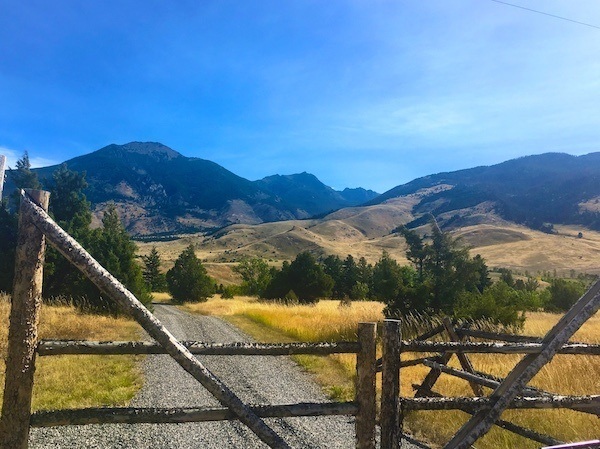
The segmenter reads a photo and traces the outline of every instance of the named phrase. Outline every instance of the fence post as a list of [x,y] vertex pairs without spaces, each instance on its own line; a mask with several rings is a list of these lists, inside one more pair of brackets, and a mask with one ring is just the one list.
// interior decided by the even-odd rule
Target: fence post
[[380,415],[381,441],[381,449],[396,449],[400,448],[401,432],[400,387],[400,364],[401,342],[401,321],[397,320],[384,320],[383,325],[383,329],[382,382],[381,406]]
[[360,350],[357,354],[356,397],[355,399],[358,406],[358,411],[355,422],[356,434],[356,449],[375,449],[376,402],[376,323],[358,323],[358,340],[360,344]]
[[[19,217],[19,228],[15,258],[15,272],[11,305],[2,414],[0,421],[0,444],[3,449],[23,449],[28,447],[29,427],[35,360],[42,289],[43,269],[45,250],[45,237],[32,222],[31,215],[21,206]],[[48,207],[49,192],[37,190],[30,190],[26,193],[46,211]]]

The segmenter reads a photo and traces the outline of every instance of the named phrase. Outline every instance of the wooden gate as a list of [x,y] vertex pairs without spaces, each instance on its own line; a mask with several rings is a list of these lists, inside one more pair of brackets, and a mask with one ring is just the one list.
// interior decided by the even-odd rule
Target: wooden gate
[[[10,321],[5,385],[0,424],[0,446],[4,449],[27,448],[30,425],[40,426],[95,423],[183,422],[234,419],[240,420],[271,448],[289,448],[286,442],[262,420],[266,417],[313,416],[324,415],[356,415],[356,447],[362,449],[375,448],[375,429],[376,323],[363,323],[359,325],[357,342],[270,345],[250,344],[221,345],[179,341],[117,280],[93,259],[79,244],[55,223],[46,213],[49,199],[49,192],[30,190],[21,194],[15,274]],[[119,409],[111,408],[31,413],[31,400],[36,356],[37,355],[96,353],[167,353],[212,394],[225,408],[165,409]],[[348,352],[357,354],[356,401],[343,403],[311,403],[250,407],[242,402],[222,381],[213,375],[193,354],[246,354],[251,355],[326,354]],[[110,344],[79,342],[38,344],[37,330],[41,300],[42,275],[46,239],[105,293],[119,304],[122,310],[134,318],[157,343],[125,342]]]

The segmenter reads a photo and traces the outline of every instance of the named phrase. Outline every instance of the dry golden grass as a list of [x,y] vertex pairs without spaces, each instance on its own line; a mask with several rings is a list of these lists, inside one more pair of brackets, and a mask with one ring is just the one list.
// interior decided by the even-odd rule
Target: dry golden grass
[[[186,305],[188,311],[225,317],[260,341],[327,341],[355,339],[357,323],[361,321],[379,321],[383,319],[381,302],[355,302],[348,308],[340,307],[338,301],[322,301],[313,306],[286,306],[259,302],[252,298],[239,298],[228,300],[214,298],[205,303]],[[555,393],[576,395],[597,394],[600,375],[600,361],[598,357],[559,355],[532,380],[532,385]],[[597,438],[597,417],[567,410],[550,411],[507,411],[502,418],[567,441]],[[345,400],[351,399],[353,394],[352,383],[355,370],[355,356],[346,354],[327,357],[304,357],[297,360],[314,373],[333,398]],[[405,420],[405,428],[419,438],[440,445],[449,440],[469,416],[461,412],[428,412],[411,413]],[[475,369],[499,376],[507,376],[521,356],[473,354],[471,358]],[[495,428],[477,443],[476,448],[536,448],[540,445],[501,429]],[[558,321],[560,315],[545,313],[529,313],[523,334],[542,336]],[[435,390],[448,396],[473,396],[468,383],[450,376],[442,375],[436,384]],[[401,395],[414,396],[412,384],[420,384],[428,371],[424,366],[404,368],[401,374]],[[578,331],[573,340],[600,344],[600,315],[596,314]],[[418,320],[411,317],[413,327],[417,327]],[[451,362],[451,366],[460,367],[455,358]],[[414,335],[415,328],[409,332],[407,339]],[[406,359],[419,355],[405,354]]]
[[[141,375],[135,358],[128,356],[55,356],[37,358],[32,408],[36,410],[41,409],[53,409],[126,404],[141,387]],[[67,305],[53,306],[43,305],[41,312],[39,334],[42,339],[133,340],[139,336],[139,328],[135,322],[126,319],[84,314]],[[0,327],[0,354],[5,361],[10,307],[8,296],[0,296],[0,320],[6,324]],[[0,384],[4,386],[4,362],[0,366]]]

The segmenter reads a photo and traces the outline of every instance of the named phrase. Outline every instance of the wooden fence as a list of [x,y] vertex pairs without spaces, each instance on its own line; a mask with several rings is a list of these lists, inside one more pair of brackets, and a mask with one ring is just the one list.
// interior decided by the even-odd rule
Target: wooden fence
[[[269,344],[248,343],[214,344],[177,341],[147,309],[47,215],[48,193],[41,191],[22,192],[16,259],[16,268],[11,310],[4,396],[0,421],[0,449],[26,449],[30,427],[109,423],[174,423],[238,419],[246,425],[271,448],[290,447],[262,419],[272,417],[347,415],[355,416],[356,447],[360,449],[375,448],[376,410],[376,373],[381,370],[382,380],[380,419],[381,449],[399,448],[404,414],[412,410],[462,410],[473,416],[446,445],[445,449],[468,448],[494,425],[498,426],[544,444],[561,444],[556,439],[499,419],[500,414],[507,408],[568,408],[585,413],[600,414],[600,395],[580,396],[561,396],[527,386],[532,377],[558,353],[600,355],[600,346],[568,342],[576,330],[600,308],[600,282],[595,284],[542,339],[481,332],[463,327],[457,328],[447,319],[438,327],[411,341],[402,341],[400,320],[384,320],[382,327],[382,359],[376,360],[376,323],[359,323],[357,342]],[[78,410],[43,411],[31,414],[31,397],[36,357],[66,354],[154,354],[167,353],[219,400],[223,407],[171,408],[93,408]],[[194,355],[251,355],[330,354],[335,353],[357,353],[356,397],[352,402],[312,403],[251,406],[243,403],[224,383],[213,375]],[[38,341],[37,335],[45,244],[45,238],[140,324],[156,342]],[[468,353],[526,354],[506,378],[498,378],[475,370],[469,358]],[[476,397],[447,398],[434,391],[434,385],[442,373],[468,380]],[[431,368],[422,383],[415,386],[415,398],[400,397],[400,368],[421,364]],[[410,360],[402,360],[402,352],[432,354]],[[451,368],[448,363],[456,353],[462,369]],[[428,341],[444,331],[451,341]],[[484,397],[482,387],[493,388],[490,397]],[[469,338],[484,338],[495,342],[471,342]]]
[[[47,215],[49,196],[47,191],[22,191],[19,218],[19,230],[15,262],[16,266],[9,329],[4,393],[0,423],[0,447],[4,449],[27,448],[30,427],[101,423],[168,423],[238,419],[271,448],[289,448],[288,444],[267,425],[262,418],[273,417],[340,415],[355,415],[356,448],[371,449],[375,447],[376,409],[375,379],[377,370],[376,351],[376,323],[360,323],[358,327],[358,341],[334,343],[264,344],[207,344],[199,342],[180,342],[119,282],[102,267],[71,237]],[[31,403],[36,357],[63,354],[145,354],[167,353],[208,390],[222,404],[223,408],[180,408],[170,409],[108,408],[31,412]],[[328,354],[342,352],[357,354],[356,398],[353,402],[335,403],[312,403],[250,406],[244,403],[196,358],[193,354],[250,355]],[[46,240],[142,326],[156,342],[39,342],[37,336],[41,301],[42,278]]]
[[[400,353],[439,353],[435,356],[423,357],[399,362],[400,367],[421,364],[431,369],[422,383],[413,387],[416,392],[414,398],[401,397],[397,402],[394,396],[398,386],[394,376],[388,378],[384,373],[382,389],[382,413],[384,400],[390,402],[389,410],[397,410],[398,418],[386,417],[391,422],[398,422],[401,429],[404,414],[414,410],[460,410],[473,416],[444,447],[445,449],[468,448],[494,425],[545,445],[558,445],[564,443],[555,438],[498,418],[504,409],[534,409],[565,408],[600,416],[600,395],[563,396],[525,385],[556,353],[573,354],[600,355],[600,345],[581,343],[567,343],[569,339],[582,324],[598,310],[600,302],[600,283],[596,283],[575,305],[544,338],[529,337],[479,331],[463,327],[455,328],[448,318],[444,319],[443,324],[412,341],[400,341],[399,332],[392,337],[383,335],[384,357],[381,361],[385,367],[386,346],[400,347]],[[471,353],[526,354],[506,378],[500,378],[475,370],[468,355]],[[442,373],[467,380],[470,384],[475,397],[445,397],[434,390],[434,385]],[[600,442],[596,441],[571,446],[581,448],[600,448]],[[447,334],[449,341],[425,341],[443,332]],[[451,368],[448,363],[455,353],[462,369]],[[503,342],[474,342],[466,341],[471,337]],[[491,396],[483,397],[482,386],[493,389]],[[394,440],[386,446],[382,437],[382,448],[396,448]],[[382,435],[389,430],[384,430],[384,416],[381,425]]]

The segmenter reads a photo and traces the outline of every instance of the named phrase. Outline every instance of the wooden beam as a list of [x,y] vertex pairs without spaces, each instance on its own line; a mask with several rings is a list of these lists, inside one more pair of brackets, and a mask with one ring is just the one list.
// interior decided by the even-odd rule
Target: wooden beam
[[34,224],[46,237],[48,241],[68,260],[113,300],[118,303],[122,310],[130,314],[144,329],[149,335],[162,345],[175,361],[205,387],[220,403],[233,411],[241,422],[247,426],[264,442],[271,448],[286,449],[290,447],[267,424],[247,407],[230,389],[211,372],[154,317],[134,295],[95,260],[91,257],[87,251],[53,221],[44,210],[31,201],[26,197],[22,197],[22,205]]
[[[193,341],[180,341],[193,355],[264,355],[275,356],[301,354],[323,355],[339,353],[357,353],[360,348],[359,342],[303,343],[208,343]],[[41,340],[37,348],[39,356],[96,354],[98,355],[133,354],[167,354],[166,350],[159,344],[155,342],[139,341],[95,341],[73,340]]]
[[534,376],[554,357],[580,327],[586,321],[597,312],[600,307],[600,281],[597,281],[573,306],[545,336],[542,343],[542,350],[538,354],[526,354],[491,396],[491,403],[488,409],[478,411],[457,433],[446,445],[444,449],[467,449],[480,437],[489,431],[501,414]]
[[401,336],[401,322],[397,320],[384,320],[383,325],[382,350],[382,386],[380,416],[381,440],[380,449],[398,449],[400,446],[402,418],[401,420],[400,399],[400,358]]
[[[4,449],[24,449],[28,446],[29,425],[35,365],[39,318],[42,296],[43,269],[46,245],[44,235],[36,226],[31,214],[24,201],[22,201],[19,214],[19,225],[15,258],[15,272],[11,305],[6,364],[4,392],[0,425],[0,447]],[[48,210],[49,192],[38,190],[28,190],[27,194],[37,203],[42,211]]]
[[376,323],[359,323],[358,332],[358,339],[361,349],[357,355],[356,396],[355,401],[358,406],[358,412],[355,419],[356,439],[356,449],[375,449],[376,409]]
[[[402,398],[402,405],[406,411],[419,410],[460,410],[470,412],[476,412],[480,410],[487,410],[494,403],[493,398],[483,397],[422,397],[420,398]],[[591,410],[596,410],[600,409],[600,395],[578,396],[565,396],[558,395],[554,396],[538,396],[516,397],[507,405],[506,409],[544,409],[567,408],[579,407]]]
[[[105,408],[94,408],[50,411],[39,411],[32,414],[30,423],[32,427],[51,427],[73,425],[107,424],[172,423],[181,423],[232,420],[238,419],[236,415],[227,408],[204,407],[188,408],[121,408],[107,407]],[[252,405],[248,407],[260,418],[276,418],[345,415],[351,416],[356,415],[358,408],[355,402],[344,402],[342,403],[308,403],[273,405]]]
[[[470,353],[522,354],[530,354],[535,355],[540,354],[543,350],[545,346],[541,343],[503,343],[481,342],[442,342],[420,341],[405,341],[402,342],[402,352],[420,352],[431,353],[440,352],[455,353],[459,352]],[[600,345],[596,344],[574,343],[563,343],[555,352],[559,354],[584,355],[600,355]]]

